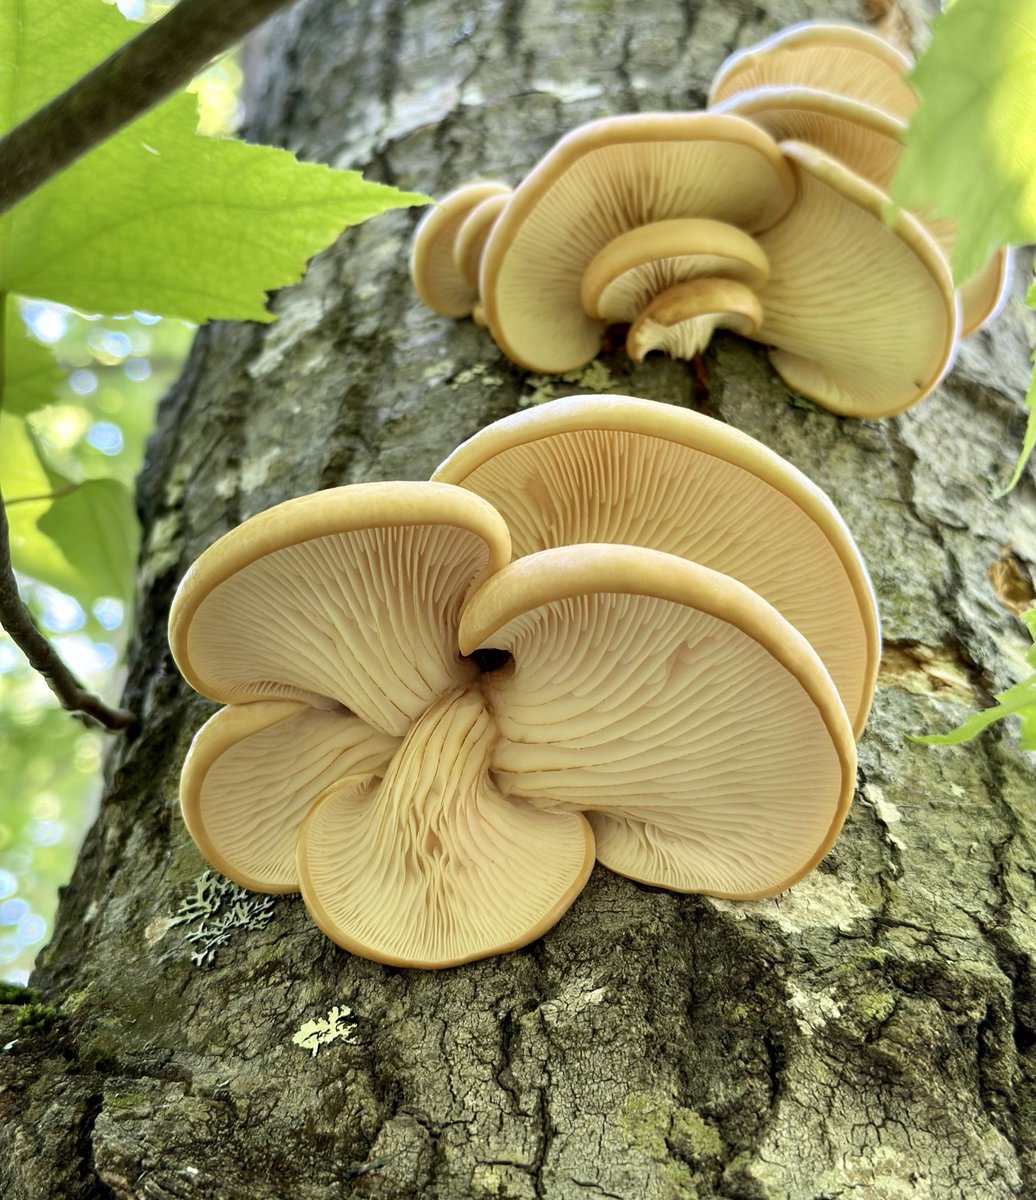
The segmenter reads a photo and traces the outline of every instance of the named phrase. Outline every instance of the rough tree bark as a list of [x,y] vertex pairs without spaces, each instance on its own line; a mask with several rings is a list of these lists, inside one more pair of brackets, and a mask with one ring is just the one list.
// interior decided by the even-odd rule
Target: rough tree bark
[[[346,234],[299,286],[276,297],[276,325],[216,325],[200,332],[183,379],[164,403],[139,492],[144,535],[139,615],[125,703],[143,716],[143,733],[114,747],[102,815],[89,837],[34,982],[60,1010],[50,1031],[27,1033],[0,1007],[0,1194],[7,1200],[240,1200],[437,1197],[809,1200],[831,1197],[995,1200],[1036,1195],[1035,771],[1007,727],[964,749],[935,751],[905,741],[905,733],[944,725],[1018,675],[1025,638],[1007,603],[1032,592],[1024,571],[1036,561],[1036,490],[1031,473],[1005,502],[988,499],[988,478],[1002,472],[1020,438],[1029,326],[1018,303],[967,347],[940,393],[898,420],[858,424],[794,404],[756,347],[720,336],[707,356],[707,387],[683,364],[605,360],[616,390],[700,408],[764,440],[825,486],[843,511],[872,568],[886,627],[886,671],[862,748],[858,795],[842,837],[821,867],[782,898],[739,905],[652,891],[600,870],[558,928],[522,952],[435,974],[385,968],[335,949],[288,897],[257,913],[216,896],[207,929],[241,918],[207,963],[192,963],[191,924],[170,923],[205,866],[182,828],[176,801],[178,771],[191,736],[211,709],[175,673],[163,627],[174,585],[199,550],[247,516],[287,497],[347,481],[424,477],[461,438],[516,408],[537,384],[500,357],[483,330],[438,318],[415,302],[405,275],[411,216],[399,213]],[[278,21],[266,38],[253,134],[433,194],[476,175],[515,180],[566,128],[609,111],[700,106],[712,71],[729,51],[803,17],[864,18],[854,0],[505,0],[473,7],[454,0],[310,0]],[[347,1035],[307,1051],[292,1034],[343,1005]],[[845,287],[866,264],[845,262]]]

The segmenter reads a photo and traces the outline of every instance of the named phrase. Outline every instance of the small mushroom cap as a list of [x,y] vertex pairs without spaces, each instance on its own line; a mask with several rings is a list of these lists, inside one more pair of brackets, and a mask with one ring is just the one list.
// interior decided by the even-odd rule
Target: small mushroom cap
[[755,239],[732,225],[717,220],[691,219],[661,221],[629,230],[604,247],[588,265],[581,280],[580,301],[589,316],[613,322],[632,322],[651,300],[676,283],[703,276],[736,280],[757,291],[769,278],[768,264]]
[[460,608],[472,587],[511,558],[509,535],[500,515],[472,492],[436,483],[400,482],[350,485],[287,501],[249,519],[206,550],[189,570],[175,597],[170,616],[169,640],[179,669],[196,690],[225,704],[286,698],[331,711],[347,709],[379,731],[400,737],[437,696],[477,674],[473,664],[457,662],[455,632]]
[[959,320],[948,264],[939,248],[917,219],[905,212],[890,214],[886,194],[822,151],[798,142],[784,142],[781,149],[797,169],[800,199],[778,225],[758,236],[771,264],[771,278],[760,294],[764,317],[756,339],[771,347],[771,363],[789,386],[838,414],[864,418],[890,417],[917,402],[933,389],[953,361]]
[[851,801],[855,777],[855,748],[845,711],[823,665],[806,640],[765,601],[739,582],[672,555],[632,546],[582,545],[548,550],[517,560],[476,591],[461,617],[461,649],[502,648],[514,656],[513,671],[491,674],[487,682],[501,736],[493,754],[494,779],[509,796],[526,798],[548,811],[586,811],[598,838],[598,859],[611,869],[652,885],[742,899],[772,894],[788,887],[819,861],[836,837]]
[[626,347],[632,361],[641,362],[649,351],[660,348],[675,358],[690,359],[704,350],[717,327],[727,328],[746,337],[755,333],[762,320],[761,308],[755,292],[741,283],[728,279],[707,278],[678,283],[656,297],[634,321],[628,333]]
[[958,295],[961,311],[961,336],[967,336],[976,331],[995,316],[1004,303],[1009,292],[1012,276],[1014,259],[1010,248],[1004,247],[990,258],[980,270],[962,282],[958,290]]
[[412,244],[410,262],[411,279],[419,297],[426,305],[442,315],[457,318],[468,316],[477,299],[477,288],[466,279],[454,259],[455,239],[466,217],[483,201],[491,197],[509,195],[511,188],[503,183],[485,182],[464,185],[450,193],[426,213],[416,228]]
[[791,140],[807,143],[836,158],[856,173],[887,192],[901,153],[905,121],[862,101],[815,89],[786,86],[769,86],[736,93],[716,107],[715,111],[738,115],[757,123],[779,142]]
[[293,701],[262,701],[222,708],[197,732],[184,764],[180,790],[181,807],[188,831],[208,862],[243,887],[273,893],[297,891],[296,848],[301,822],[321,792],[351,776],[382,776],[399,740],[378,732],[353,715],[319,710]]
[[708,102],[711,107],[739,92],[759,87],[788,85],[815,88],[859,100],[899,117],[909,117],[918,101],[905,76],[912,66],[911,60],[877,35],[854,27],[834,24],[806,22],[788,28],[753,46],[735,53],[722,64],[712,82]]
[[542,935],[560,919],[584,885],[594,863],[594,837],[588,821],[578,812],[550,812],[504,797],[489,771],[489,761],[497,740],[496,724],[478,685],[440,697],[412,728],[381,782],[357,779],[329,792],[305,821],[298,845],[298,868],[303,898],[315,921],[331,939],[352,952],[386,963],[411,967],[445,967],[516,949]]
[[723,221],[752,233],[770,226],[785,212],[795,196],[790,170],[770,138],[752,123],[730,116],[696,113],[621,116],[592,122],[566,135],[524,179],[494,226],[483,252],[480,287],[486,322],[497,344],[513,361],[533,371],[556,372],[578,368],[596,355],[605,323],[586,314],[580,302],[581,281],[588,266],[603,248],[630,229],[660,221],[695,217]]
[[507,203],[511,193],[509,188],[506,193],[500,193],[488,196],[468,212],[458,228],[454,241],[453,257],[455,266],[467,286],[477,294],[479,271],[483,249],[493,224]]
[[875,600],[863,561],[847,527],[826,494],[797,469],[756,440],[720,422],[674,406],[624,396],[576,396],[536,406],[491,424],[459,447],[436,471],[433,478],[471,489],[492,503],[509,524],[516,557],[576,543],[624,543],[667,551],[733,577],[759,593],[810,640],[837,685],[858,736],[862,732],[872,700],[882,644]]

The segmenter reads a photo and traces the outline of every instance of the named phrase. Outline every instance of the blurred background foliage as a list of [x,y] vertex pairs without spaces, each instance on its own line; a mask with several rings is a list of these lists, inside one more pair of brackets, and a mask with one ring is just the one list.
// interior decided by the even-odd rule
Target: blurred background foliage
[[[121,664],[132,619],[132,593],[137,534],[131,506],[123,501],[141,464],[157,401],[179,372],[193,333],[188,323],[136,313],[113,317],[84,314],[48,301],[11,301],[7,316],[10,371],[27,359],[43,386],[54,389],[49,402],[26,416],[27,425],[46,475],[38,480],[4,472],[16,561],[34,572],[18,574],[24,599],[73,672],[111,703],[117,702],[122,684]],[[59,887],[69,880],[79,846],[97,811],[104,751],[112,736],[91,730],[59,708],[43,679],[30,670],[19,650],[0,629],[0,979],[25,983],[35,956],[49,936]],[[240,70],[232,54],[216,62],[191,85],[199,100],[199,132],[215,135],[232,133],[240,123]],[[124,0],[117,5],[128,18],[151,21],[171,7],[171,3]],[[78,532],[64,554],[56,554],[54,535],[73,522]],[[51,476],[72,481],[53,491]],[[14,458],[18,449],[8,440],[7,454]],[[25,337],[23,351],[10,352]]]

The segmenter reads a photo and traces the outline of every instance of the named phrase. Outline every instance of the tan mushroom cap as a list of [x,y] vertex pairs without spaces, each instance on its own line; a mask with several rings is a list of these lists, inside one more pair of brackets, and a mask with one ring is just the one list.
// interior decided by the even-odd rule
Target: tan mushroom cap
[[480,264],[483,249],[493,224],[509,200],[511,188],[505,192],[494,194],[487,197],[470,210],[461,223],[455,235],[453,254],[454,265],[467,286],[477,294]]
[[587,315],[610,322],[632,322],[653,299],[675,284],[697,278],[718,278],[735,280],[757,290],[769,279],[768,264],[755,239],[732,225],[717,220],[693,219],[660,221],[631,230],[607,244],[588,265],[581,280],[580,298]]
[[197,732],[185,762],[180,785],[181,808],[188,831],[208,862],[243,887],[270,893],[298,891],[295,855],[300,824],[316,799],[329,787],[351,776],[382,776],[399,740],[378,732],[354,716],[339,712],[322,711],[291,701],[262,701],[222,708]]
[[674,219],[697,218],[722,221],[752,234],[776,222],[795,197],[791,172],[769,136],[751,123],[732,116],[694,113],[621,116],[589,123],[565,136],[525,178],[496,222],[484,249],[479,286],[487,324],[498,345],[512,360],[533,371],[560,372],[581,366],[596,355],[605,323],[587,314],[580,303],[581,282],[588,266],[607,245],[637,227]]
[[383,733],[401,737],[436,697],[478,674],[474,665],[456,660],[455,628],[466,595],[485,576],[510,560],[510,540],[505,524],[492,507],[471,492],[437,483],[400,482],[350,485],[287,501],[249,519],[206,550],[188,571],[175,597],[170,616],[169,640],[179,669],[197,691],[225,703],[288,698],[331,711],[347,709]]
[[771,347],[770,361],[789,386],[835,412],[854,417],[875,418],[896,414],[928,395],[949,367],[955,352],[958,316],[949,269],[941,250],[916,218],[905,212],[890,215],[886,194],[819,150],[798,142],[785,142],[781,148],[797,170],[800,199],[778,225],[758,236],[771,266],[771,280],[762,290],[763,323],[755,339]]
[[853,794],[856,750],[844,709],[824,666],[804,638],[757,594],[728,577],[670,555],[633,546],[581,545],[547,550],[518,560],[483,584],[464,611],[460,631],[461,649],[500,648],[514,655],[513,670],[493,673],[487,681],[501,735],[492,757],[494,776],[503,791],[554,812],[585,811],[595,829],[598,859],[608,868],[655,886],[743,899],[772,894],[789,886],[818,862],[837,836]]
[[511,189],[506,184],[491,182],[466,184],[450,193],[426,213],[416,228],[411,246],[410,267],[411,279],[420,299],[433,310],[443,315],[458,318],[469,315],[478,297],[474,283],[467,280],[454,258],[455,240],[467,216],[487,198],[508,195]]
[[477,684],[446,695],[432,705],[410,731],[381,782],[355,780],[329,792],[306,819],[298,845],[298,868],[303,898],[315,921],[333,941],[353,952],[384,963],[412,967],[444,967],[515,949],[542,935],[557,922],[581,890],[594,864],[594,837],[588,821],[578,812],[549,812],[504,797],[489,771],[498,732]]
[[702,278],[676,284],[656,297],[639,315],[628,332],[626,343],[627,352],[632,360],[640,363],[651,350],[663,350],[674,358],[690,359],[704,350],[718,327],[749,337],[758,330],[763,317],[758,298],[752,289],[735,281],[719,278]]
[[806,22],[785,29],[756,45],[734,53],[722,64],[713,80],[708,102],[711,107],[739,92],[761,87],[789,85],[816,88],[863,101],[896,117],[908,118],[918,101],[905,76],[912,66],[911,60],[877,35],[854,27],[834,24]]
[[[960,283],[957,290],[960,313],[960,336],[965,337],[978,330],[997,313],[1004,301],[1010,286],[1013,258],[1009,247],[1004,247],[990,257],[981,269]],[[952,218],[936,218],[924,213],[915,213],[942,251],[947,260],[952,263],[953,248],[957,233],[957,222]]]
[[739,115],[757,123],[779,142],[790,140],[807,143],[836,158],[852,170],[887,193],[902,150],[902,139],[906,122],[862,101],[815,89],[789,86],[769,86],[736,93],[716,107],[715,111]]
[[461,445],[434,473],[435,479],[469,488],[490,502],[507,520],[516,557],[576,543],[622,543],[654,548],[692,560],[743,582],[780,611],[812,644],[830,672],[859,737],[871,705],[882,644],[875,600],[863,561],[846,525],[826,494],[791,464],[748,435],[700,414],[656,402],[620,396],[576,396],[530,408],[492,424]]

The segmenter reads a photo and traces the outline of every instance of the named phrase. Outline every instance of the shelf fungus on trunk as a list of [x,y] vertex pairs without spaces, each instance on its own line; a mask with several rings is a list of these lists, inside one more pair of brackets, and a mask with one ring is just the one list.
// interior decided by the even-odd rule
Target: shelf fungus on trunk
[[[608,326],[626,326],[626,350],[636,362],[656,349],[687,360],[705,351],[716,329],[726,329],[766,345],[775,369],[794,390],[841,415],[872,419],[897,414],[929,394],[952,363],[958,338],[975,330],[995,312],[1006,291],[1010,255],[1004,249],[955,291],[948,264],[956,234],[954,222],[923,212],[893,212],[888,193],[916,98],[907,79],[911,61],[876,35],[847,26],[807,22],[735,54],[719,69],[705,113],[634,114],[599,119],[565,134],[511,193],[489,197],[468,217],[472,232],[455,243],[468,288],[463,306],[435,300],[414,274],[422,298],[444,316],[471,311],[508,357],[526,369],[554,374],[581,368],[599,352]],[[415,238],[415,263],[438,220],[423,221]],[[461,188],[443,202],[447,208],[466,192]]]
[[863,560],[846,525],[827,495],[791,464],[753,438],[709,417],[673,406],[630,397],[605,395],[568,397],[528,409],[491,424],[459,447],[433,474],[435,480],[468,488],[489,501],[508,523],[515,556],[577,543],[614,543],[643,546],[675,554],[737,579],[762,596],[809,640],[834,680],[858,737],[871,707],[880,656],[881,636],[875,599]]
[[[721,67],[710,90],[709,103],[711,111],[740,115],[756,122],[780,142],[788,140],[806,143],[830,154],[887,194],[901,154],[906,126],[918,102],[907,77],[913,62],[875,34],[847,26],[819,22],[796,25],[730,57]],[[1004,248],[957,288],[961,313],[960,336],[968,336],[991,318],[1002,303],[1009,280],[1010,253]],[[915,210],[913,214],[935,240],[949,262],[957,232],[955,222]]]
[[[181,583],[170,616],[170,641],[179,669],[198,691],[226,705],[198,732],[182,772],[181,799],[187,828],[209,861],[241,885],[269,892],[299,891],[316,924],[341,947],[384,963],[414,967],[451,966],[523,946],[552,928],[579,894],[595,860],[647,884],[732,898],[775,894],[813,867],[835,839],[851,800],[855,771],[854,729],[869,705],[876,622],[865,571],[839,516],[816,488],[766,448],[707,419],[649,402],[605,397],[504,420],[460,449],[440,471],[464,482],[356,484],[285,502],[248,520],[205,551]],[[776,550],[751,529],[778,510],[787,529]],[[837,623],[852,649],[840,658],[830,635]],[[541,482],[541,494],[522,499],[530,469]],[[480,485],[511,475],[519,491],[501,487]],[[662,477],[685,480],[675,501]]]

